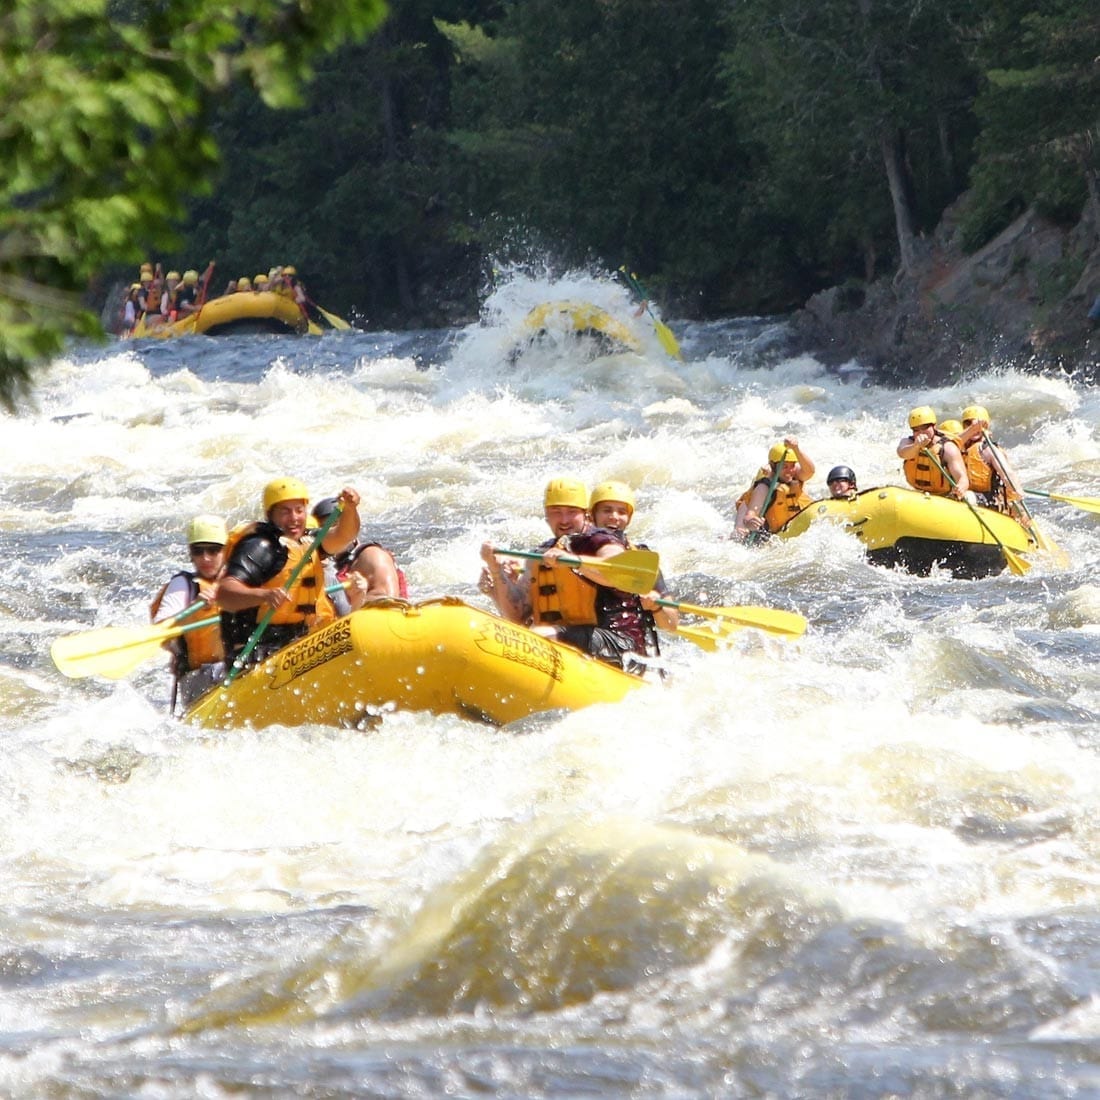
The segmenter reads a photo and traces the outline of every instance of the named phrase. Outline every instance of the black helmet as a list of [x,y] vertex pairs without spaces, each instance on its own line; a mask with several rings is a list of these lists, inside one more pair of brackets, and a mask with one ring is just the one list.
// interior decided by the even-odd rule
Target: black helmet
[[843,479],[850,481],[854,487],[857,483],[856,476],[850,467],[841,465],[835,467],[830,470],[826,479],[827,484]]
[[338,503],[338,497],[328,497],[317,502],[314,506],[311,515],[321,523],[330,516],[335,509]]

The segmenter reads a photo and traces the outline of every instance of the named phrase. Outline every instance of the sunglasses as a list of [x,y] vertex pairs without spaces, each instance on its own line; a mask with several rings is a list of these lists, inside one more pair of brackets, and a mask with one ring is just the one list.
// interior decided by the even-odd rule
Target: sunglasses
[[224,548],[216,544],[194,544],[190,546],[190,556],[194,558],[208,555],[215,556],[221,553]]

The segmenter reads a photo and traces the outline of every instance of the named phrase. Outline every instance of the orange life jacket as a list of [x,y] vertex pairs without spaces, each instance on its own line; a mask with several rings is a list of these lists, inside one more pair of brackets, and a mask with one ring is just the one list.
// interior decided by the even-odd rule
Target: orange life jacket
[[597,625],[596,605],[597,585],[579,575],[570,567],[558,564],[551,567],[540,561],[534,571],[532,596],[533,620],[535,624],[562,625]]
[[[777,480],[773,497],[764,512],[763,517],[768,530],[773,533],[779,531],[793,516],[813,502],[805,491],[804,482],[797,480],[787,483]],[[760,467],[749,489],[735,503],[747,505],[756,486],[762,481],[770,486],[773,470],[769,467]]]
[[[319,554],[315,552],[288,592],[288,600],[277,609],[270,621],[274,626],[306,622],[309,631],[325,625],[337,618],[335,608],[325,591],[324,565]],[[287,552],[287,558],[281,570],[258,587],[275,589],[284,588],[291,574],[304,555],[313,545],[312,538],[307,535],[303,544],[282,535],[279,540]],[[234,528],[226,542],[225,557],[228,562],[236,545],[245,537],[255,532],[260,525],[256,523],[247,523]]]
[[968,477],[970,489],[977,493],[990,493],[993,487],[993,472],[988,464],[982,458],[980,453],[982,445],[981,440],[976,440],[963,451],[963,455]]
[[[907,481],[913,489],[935,495],[950,495],[952,486],[943,473],[922,448],[916,455],[903,461],[903,470]],[[934,455],[940,465],[945,466],[943,458],[943,446],[947,438],[938,432],[932,444],[928,449]]]
[[[176,667],[177,674],[198,668],[203,665],[224,661],[224,652],[219,622],[209,626],[189,631],[173,640],[178,646],[177,651],[186,663],[184,668]],[[176,575],[187,578],[191,593],[188,604],[212,591],[216,583],[204,579],[191,572],[181,571],[164,584],[150,604],[150,620],[155,621],[169,585]],[[218,609],[216,605],[210,605],[209,612],[196,612],[192,617],[193,621],[213,615]]]

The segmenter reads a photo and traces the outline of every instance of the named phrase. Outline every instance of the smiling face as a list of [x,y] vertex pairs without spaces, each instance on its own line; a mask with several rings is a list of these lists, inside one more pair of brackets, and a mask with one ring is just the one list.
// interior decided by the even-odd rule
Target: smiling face
[[550,505],[545,508],[545,518],[556,539],[564,535],[582,532],[586,526],[587,514],[586,510],[582,508],[563,505]]
[[791,483],[795,478],[797,462],[784,462],[780,471],[778,480],[786,484]]
[[303,499],[293,499],[277,503],[271,509],[269,515],[270,522],[276,526],[283,534],[296,539],[301,538],[305,531],[308,515],[308,502]]
[[593,522],[598,526],[603,528],[620,531],[625,530],[632,518],[632,509],[627,502],[612,500],[604,500],[597,503],[592,511]]

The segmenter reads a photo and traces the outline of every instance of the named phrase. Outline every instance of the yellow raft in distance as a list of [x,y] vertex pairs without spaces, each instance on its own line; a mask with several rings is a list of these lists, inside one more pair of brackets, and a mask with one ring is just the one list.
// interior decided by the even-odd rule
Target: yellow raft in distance
[[387,709],[450,714],[501,725],[541,712],[559,709],[574,710],[599,702],[617,701],[646,682],[640,678],[451,597],[417,603],[395,600],[368,606],[305,636],[241,675],[227,687],[214,689],[195,703],[183,719],[206,728],[263,727],[275,724],[294,726],[311,723],[350,726]]
[[869,560],[877,564],[902,568],[917,575],[927,575],[936,564],[958,577],[979,578],[1002,572],[1006,563],[998,541],[1015,553],[1034,553],[1038,546],[1026,529],[1008,515],[981,506],[973,510],[964,502],[901,487],[891,486],[863,490],[852,501],[831,498],[813,503],[796,515],[777,534],[786,540],[804,533],[813,523],[836,522],[851,531],[864,544]]
[[195,334],[221,335],[235,332],[306,333],[309,329],[309,322],[295,301],[286,295],[268,291],[259,292],[243,291],[208,300],[197,313],[182,318],[172,323],[143,327],[133,335],[146,338],[162,339]]

